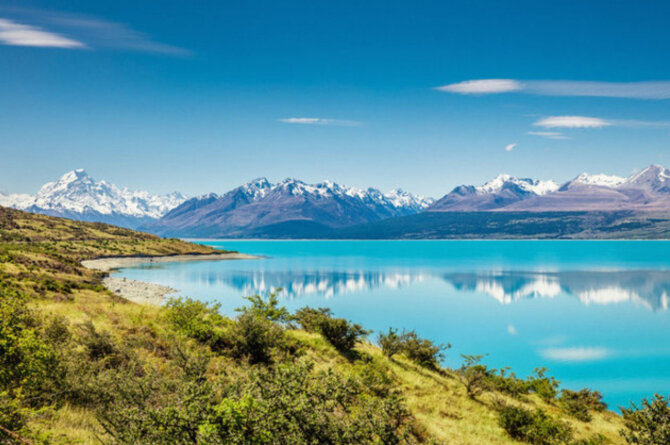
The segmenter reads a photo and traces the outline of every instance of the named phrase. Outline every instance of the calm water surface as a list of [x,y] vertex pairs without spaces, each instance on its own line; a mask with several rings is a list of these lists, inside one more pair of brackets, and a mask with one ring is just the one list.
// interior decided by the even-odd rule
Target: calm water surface
[[180,290],[180,295],[221,303],[223,312],[232,316],[243,303],[242,296],[282,287],[283,304],[292,310],[305,306],[330,307],[337,316],[345,317],[377,331],[392,327],[412,329],[436,342],[453,344],[445,361],[448,366],[459,366],[461,354],[487,354],[485,363],[496,368],[509,366],[520,375],[528,375],[537,366],[547,366],[566,388],[590,387],[603,392],[612,409],[658,392],[667,395],[670,391],[670,242],[493,241],[199,241],[214,247],[267,256],[260,260],[172,263],[124,269],[118,273],[129,278],[164,284]]

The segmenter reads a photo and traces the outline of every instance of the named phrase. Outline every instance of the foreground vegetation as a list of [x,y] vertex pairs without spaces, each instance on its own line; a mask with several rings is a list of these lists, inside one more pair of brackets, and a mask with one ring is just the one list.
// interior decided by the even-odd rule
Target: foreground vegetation
[[324,309],[304,308],[292,314],[281,307],[275,295],[251,297],[234,319],[220,315],[219,307],[190,300],[173,300],[161,308],[132,304],[100,287],[101,274],[80,267],[81,259],[105,256],[210,253],[209,248],[97,224],[88,224],[0,209],[0,443],[219,444],[414,443],[503,444],[523,442],[534,444],[668,443],[670,411],[667,398],[657,397],[639,408],[626,409],[622,417],[606,409],[599,392],[558,390],[558,382],[541,369],[528,379],[520,379],[507,370],[491,370],[482,363],[482,356],[465,356],[461,369],[445,369],[439,364],[450,345],[436,345],[412,332],[392,330],[377,335],[378,347],[368,341],[371,332]]

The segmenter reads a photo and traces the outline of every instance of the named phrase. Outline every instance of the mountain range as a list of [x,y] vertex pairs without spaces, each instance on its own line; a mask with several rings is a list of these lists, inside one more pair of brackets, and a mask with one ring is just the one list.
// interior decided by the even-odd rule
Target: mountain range
[[342,186],[329,180],[312,185],[296,179],[289,178],[277,183],[271,183],[265,178],[259,178],[219,196],[212,194],[190,199],[169,212],[156,222],[145,227],[148,231],[166,236],[205,237],[318,237],[334,229],[419,213],[431,205],[433,200],[416,196],[399,189],[385,194],[374,188],[362,189]]
[[601,174],[595,175],[584,173],[561,185],[554,182],[512,177],[508,175],[500,175],[493,180],[481,186],[459,186],[437,201],[427,211],[512,211],[539,212],[562,211],[617,211],[624,210],[647,211],[670,211],[670,170],[660,165],[652,165],[638,173],[626,178]]
[[460,185],[436,201],[409,193],[399,189],[384,193],[375,188],[359,189],[328,181],[312,184],[290,178],[277,183],[258,178],[222,194],[211,193],[189,199],[180,193],[157,195],[118,187],[105,181],[95,181],[82,170],[69,171],[57,181],[46,184],[34,195],[0,193],[0,205],[79,220],[98,221],[144,230],[164,236],[188,237],[295,238],[416,238],[501,237],[595,237],[638,236],[667,237],[670,233],[670,169],[659,165],[652,165],[626,178],[602,174],[592,175],[583,173],[562,184],[549,180],[515,177],[503,174],[482,185]]
[[183,202],[187,197],[177,192],[165,195],[156,195],[143,191],[133,191],[126,188],[120,188],[105,181],[96,181],[83,170],[79,169],[66,173],[56,181],[44,184],[35,195],[0,193],[0,205],[38,213],[85,221],[103,222],[124,227],[136,228],[159,218]]

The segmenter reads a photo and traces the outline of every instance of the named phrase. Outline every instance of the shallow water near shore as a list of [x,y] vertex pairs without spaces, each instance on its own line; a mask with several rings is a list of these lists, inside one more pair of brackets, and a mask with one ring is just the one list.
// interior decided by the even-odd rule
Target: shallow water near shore
[[440,343],[452,343],[444,364],[454,367],[460,365],[460,354],[486,354],[485,363],[496,368],[508,366],[519,375],[526,376],[536,367],[545,366],[568,388],[589,387],[601,391],[612,409],[655,393],[670,394],[670,242],[656,241],[207,241],[198,241],[215,247],[268,257],[254,260],[161,263],[121,269],[119,276],[179,288],[178,295],[219,302],[224,313],[233,316],[235,308],[244,304],[243,296],[282,287],[282,303],[292,310],[305,306],[330,307],[337,316],[349,318],[377,332],[391,327],[415,329],[419,334]]

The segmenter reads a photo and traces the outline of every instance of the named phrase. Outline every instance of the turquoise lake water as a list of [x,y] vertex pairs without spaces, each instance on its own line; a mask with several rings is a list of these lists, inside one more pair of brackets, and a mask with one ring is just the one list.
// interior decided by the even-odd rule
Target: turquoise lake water
[[486,354],[485,363],[496,368],[509,366],[519,375],[528,375],[535,367],[544,366],[569,389],[588,387],[601,391],[612,410],[655,393],[670,394],[670,242],[545,241],[199,241],[214,247],[267,256],[260,260],[172,263],[124,269],[118,273],[128,278],[163,284],[180,290],[179,295],[221,303],[223,312],[231,316],[243,302],[242,296],[282,287],[282,303],[292,310],[305,306],[328,307],[338,316],[353,320],[377,332],[391,327],[415,329],[420,335],[440,343],[452,343],[444,364],[458,367],[461,354]]

